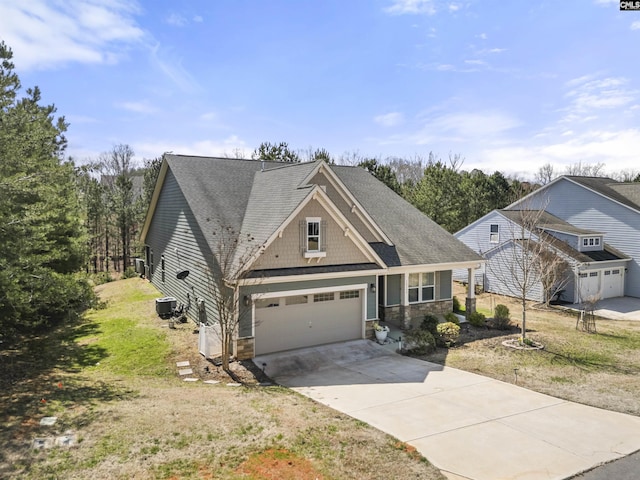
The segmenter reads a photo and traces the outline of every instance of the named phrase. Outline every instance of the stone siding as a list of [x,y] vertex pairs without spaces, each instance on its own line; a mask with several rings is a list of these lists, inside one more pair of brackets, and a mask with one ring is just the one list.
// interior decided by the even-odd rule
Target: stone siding
[[255,337],[243,337],[236,340],[236,358],[239,360],[247,360],[251,359],[255,356],[254,349]]
[[433,302],[412,304],[405,306],[399,305],[388,307],[380,307],[381,317],[387,322],[403,329],[419,326],[425,314],[443,315],[453,311],[453,303],[452,299]]

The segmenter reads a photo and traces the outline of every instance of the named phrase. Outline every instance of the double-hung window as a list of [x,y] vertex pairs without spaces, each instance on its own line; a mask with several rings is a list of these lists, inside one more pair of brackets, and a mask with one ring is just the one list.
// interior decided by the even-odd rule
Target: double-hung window
[[317,258],[326,256],[326,221],[322,221],[322,219],[318,217],[308,217],[304,220],[301,220],[300,225],[300,242],[304,258]]
[[499,225],[497,224],[491,224],[490,227],[490,243],[499,243]]
[[428,273],[415,273],[409,274],[409,282],[408,289],[409,303],[427,302],[435,300],[435,273],[430,272]]
[[314,218],[308,218],[306,224],[307,222],[307,246],[306,251],[311,252],[320,252],[320,219]]

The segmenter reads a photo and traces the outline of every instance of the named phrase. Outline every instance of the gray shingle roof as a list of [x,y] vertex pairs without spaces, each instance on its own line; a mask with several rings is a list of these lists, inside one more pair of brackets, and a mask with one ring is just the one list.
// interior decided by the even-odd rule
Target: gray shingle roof
[[597,231],[578,228],[563,220],[545,211],[533,210],[500,210],[501,214],[512,221],[520,225],[528,220],[526,219],[536,220],[536,226],[544,229],[557,231],[575,235],[598,235],[603,233]]
[[[288,164],[251,160],[201,157],[167,154],[165,158],[212,250],[216,251],[217,237],[212,233],[217,226],[224,226],[253,237],[258,245],[263,244],[283,223],[310,192],[313,186],[301,184],[318,163]],[[436,264],[483,260],[482,258],[363,169],[357,167],[331,166],[330,167],[394,245],[371,243],[372,247],[388,266]],[[243,253],[237,251],[236,260]]]
[[[621,252],[604,242],[602,251],[597,251],[581,252],[575,249],[565,242],[544,231],[535,233],[548,244],[568,257],[580,263],[625,259],[629,258]],[[528,211],[533,215],[530,218],[537,220],[535,225],[543,229],[548,229],[578,235],[585,235],[602,234],[591,230],[581,229],[572,225],[561,219],[545,211],[513,210],[500,210],[500,213],[512,221],[520,225],[526,221]],[[540,216],[536,219],[536,215]]]
[[394,192],[368,172],[359,167],[331,166],[331,168],[356,198],[365,210],[393,243],[396,249],[372,245],[388,266],[432,264],[483,260],[478,254],[456,239],[448,232]]

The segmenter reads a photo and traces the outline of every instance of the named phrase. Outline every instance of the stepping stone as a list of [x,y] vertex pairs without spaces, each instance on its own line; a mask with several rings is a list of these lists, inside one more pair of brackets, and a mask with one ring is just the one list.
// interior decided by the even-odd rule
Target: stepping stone
[[180,362],[176,362],[176,366],[179,367],[188,367],[190,366],[190,362],[188,361],[178,361]]
[[40,425],[43,426],[53,426],[57,421],[57,417],[43,417],[40,422]]
[[205,380],[203,383],[213,385],[218,384],[221,382],[217,380]]
[[178,371],[179,375],[189,375],[193,374],[193,370],[190,368],[184,368],[186,369],[181,369]]
[[185,380],[183,381],[188,382],[198,382],[199,380],[198,378],[188,377],[183,379]]
[[228,383],[225,385],[232,387],[237,387],[242,385],[239,383],[231,382],[233,383]]
[[74,434],[66,434],[61,436],[60,436],[55,439],[55,444],[56,446],[65,447],[70,447],[75,445],[77,441],[76,435]]
[[54,439],[51,437],[42,437],[38,438],[35,438],[32,443],[32,448],[35,449],[48,449],[53,447],[54,443]]

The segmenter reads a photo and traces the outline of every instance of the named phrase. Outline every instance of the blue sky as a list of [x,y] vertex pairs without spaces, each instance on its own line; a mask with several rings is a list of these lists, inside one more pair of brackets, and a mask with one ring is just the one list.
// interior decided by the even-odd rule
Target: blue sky
[[325,148],[336,157],[351,152],[383,158],[459,154],[465,158],[464,169],[479,168],[489,173],[498,170],[529,179],[542,164],[551,163],[559,171],[573,163],[606,163],[605,171],[640,170],[640,12],[619,11],[619,0],[520,1],[356,0],[203,0],[199,1],[139,0],[0,0],[0,37],[14,50],[14,62],[24,87],[39,85],[45,102],[54,103],[70,123],[68,153],[79,161],[96,156],[121,142],[132,146],[138,159],[156,157],[165,152],[227,156],[239,151],[248,156],[262,141],[286,141],[294,149]]

